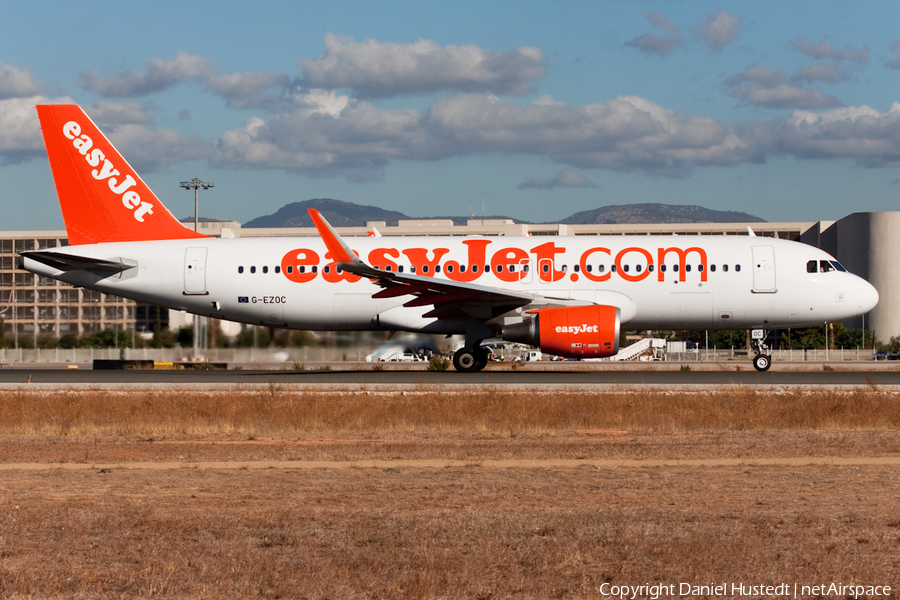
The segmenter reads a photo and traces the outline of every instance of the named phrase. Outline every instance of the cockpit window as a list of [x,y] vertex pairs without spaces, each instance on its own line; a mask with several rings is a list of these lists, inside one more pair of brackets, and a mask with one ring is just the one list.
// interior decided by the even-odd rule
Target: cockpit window
[[819,261],[820,265],[820,272],[825,273],[835,270],[835,268],[828,260],[824,260]]
[[811,260],[807,262],[807,272],[810,273],[817,273],[818,271],[818,264],[816,260]]
[[842,266],[839,262],[835,261],[830,261],[833,266],[839,271],[842,272],[847,272],[846,268]]

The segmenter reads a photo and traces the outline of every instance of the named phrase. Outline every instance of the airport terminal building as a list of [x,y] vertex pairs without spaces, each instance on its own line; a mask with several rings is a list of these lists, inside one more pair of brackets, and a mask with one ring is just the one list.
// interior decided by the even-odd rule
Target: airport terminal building
[[[716,223],[568,225],[564,224],[517,224],[510,220],[488,220],[470,219],[466,225],[455,225],[449,220],[400,220],[397,226],[388,226],[383,222],[369,222],[366,227],[336,227],[341,236],[366,236],[373,226],[384,236],[433,235],[485,236],[659,235],[748,235],[748,226],[758,236],[795,240],[820,248],[836,257],[847,269],[871,282],[881,295],[878,306],[861,320],[846,323],[851,327],[863,326],[883,342],[900,333],[900,261],[895,260],[897,239],[900,232],[900,212],[853,213],[837,221],[781,223]],[[157,320],[164,326],[176,326],[186,321],[181,314],[90,290],[78,288],[16,269],[16,258],[19,252],[67,246],[65,231],[0,231],[0,317],[7,346],[18,345],[18,337],[33,339],[35,335],[57,338],[67,334],[78,336],[108,328],[123,331],[151,332]],[[316,228],[244,229],[234,221],[200,222],[200,231],[209,235],[231,237],[318,237]]]

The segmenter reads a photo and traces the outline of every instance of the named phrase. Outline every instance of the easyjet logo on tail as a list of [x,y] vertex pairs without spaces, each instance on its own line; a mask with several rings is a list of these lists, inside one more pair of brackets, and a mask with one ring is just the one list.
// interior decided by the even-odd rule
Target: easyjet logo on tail
[[92,177],[99,181],[107,181],[110,190],[121,198],[121,202],[126,209],[131,210],[136,221],[143,223],[145,215],[153,215],[153,205],[141,199],[138,193],[132,189],[137,183],[132,174],[126,174],[123,179],[120,173],[112,162],[106,156],[102,149],[94,147],[94,142],[90,137],[82,133],[82,126],[77,121],[69,121],[63,126],[62,130],[65,137],[72,141],[73,147],[84,157],[87,164],[91,167],[95,167],[91,172]]

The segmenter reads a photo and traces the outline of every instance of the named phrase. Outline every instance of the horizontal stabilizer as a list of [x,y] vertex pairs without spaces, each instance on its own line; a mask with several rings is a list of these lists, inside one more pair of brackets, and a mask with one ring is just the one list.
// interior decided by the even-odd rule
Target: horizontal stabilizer
[[78,270],[112,272],[120,272],[138,266],[135,264],[128,264],[122,260],[117,261],[85,257],[55,252],[23,252],[19,256],[31,259],[61,271],[73,271]]

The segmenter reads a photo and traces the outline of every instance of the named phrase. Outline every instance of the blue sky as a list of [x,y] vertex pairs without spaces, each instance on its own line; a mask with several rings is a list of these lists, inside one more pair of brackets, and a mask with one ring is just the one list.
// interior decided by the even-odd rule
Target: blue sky
[[900,195],[900,2],[603,0],[414,2],[152,2],[133,8],[119,2],[37,2],[0,5],[0,203],[4,230],[62,228],[62,223],[34,109],[40,102],[75,102],[83,106],[172,211],[182,217],[193,213],[193,197],[177,183],[196,176],[217,184],[201,197],[201,214],[243,222],[299,200],[328,197],[397,210],[413,216],[503,214],[531,221],[558,220],[578,211],[614,204],[645,202],[698,205],[721,210],[741,210],[775,222],[835,219],[856,211],[897,210]]

